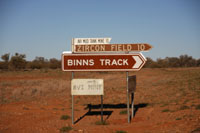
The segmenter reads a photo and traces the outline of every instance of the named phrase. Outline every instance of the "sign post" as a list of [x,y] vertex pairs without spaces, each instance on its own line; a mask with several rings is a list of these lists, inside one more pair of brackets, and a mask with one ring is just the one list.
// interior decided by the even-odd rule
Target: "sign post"
[[103,95],[101,95],[101,121],[103,124]]
[[130,123],[130,114],[129,107],[130,109],[129,100],[129,96],[131,93],[131,111],[132,109],[131,118],[135,117],[134,116],[134,92],[136,88],[136,76],[129,76],[129,71],[139,71],[144,65],[147,59],[140,53],[129,53],[134,52],[149,51],[153,47],[151,45],[146,43],[124,44],[109,44],[112,38],[72,38],[72,52],[63,52],[62,57],[62,71],[71,71],[72,73],[71,89],[72,101],[72,124],[74,124],[74,95],[101,95],[101,122],[103,122],[103,79],[74,79],[74,72],[77,71],[122,71],[126,72],[126,82],[127,88],[126,86],[127,96],[127,107],[128,123]]
[[131,118],[135,117],[134,116],[134,93],[135,92],[131,93],[131,111],[132,109]]
[[62,57],[62,70],[65,71],[138,71],[142,68],[146,61],[145,57],[140,53],[137,53],[133,54],[63,54]]
[[[74,123],[74,96],[72,94],[72,106],[71,104],[72,108],[72,126]],[[72,81],[74,78],[74,72],[72,72]],[[71,82],[71,84],[72,84],[72,83]]]

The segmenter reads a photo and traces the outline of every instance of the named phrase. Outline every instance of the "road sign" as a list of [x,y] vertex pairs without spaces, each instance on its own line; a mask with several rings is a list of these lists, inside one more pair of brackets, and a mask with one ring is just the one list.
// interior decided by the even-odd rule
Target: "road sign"
[[142,43],[143,44],[140,43],[136,44],[90,44],[74,45],[74,47],[73,52],[76,53],[88,53],[93,52],[91,53],[104,52],[123,52],[140,51],[148,51],[153,47],[150,44]]
[[72,45],[76,45],[81,44],[79,45],[86,44],[109,44],[111,40],[111,38],[73,38],[72,41]]
[[103,92],[104,85],[103,84],[103,79],[73,79],[71,82],[71,95],[101,95],[105,94]]
[[62,70],[65,71],[137,71],[141,69],[145,63],[146,61],[145,57],[140,53],[136,53],[134,54],[63,54],[62,57]]

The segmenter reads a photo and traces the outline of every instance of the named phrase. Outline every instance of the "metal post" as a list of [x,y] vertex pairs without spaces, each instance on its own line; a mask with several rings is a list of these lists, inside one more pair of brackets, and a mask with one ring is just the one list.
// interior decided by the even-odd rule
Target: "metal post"
[[134,115],[134,93],[135,92],[131,93],[131,104],[132,112],[131,116],[133,119]]
[[101,95],[101,121],[103,124],[103,95]]
[[[72,106],[71,104],[72,108],[72,126],[74,123],[74,98],[72,94]],[[74,72],[72,72],[72,80],[74,77]]]
[[127,86],[127,111],[128,119],[128,123],[130,123],[130,118],[129,105],[129,96],[128,83],[128,76],[129,74],[127,70],[126,74]]

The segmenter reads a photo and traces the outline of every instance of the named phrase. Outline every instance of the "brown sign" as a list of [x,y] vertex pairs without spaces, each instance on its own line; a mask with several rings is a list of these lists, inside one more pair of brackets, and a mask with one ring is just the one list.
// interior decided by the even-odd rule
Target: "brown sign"
[[74,45],[73,52],[75,53],[79,53],[94,52],[94,53],[97,52],[123,52],[140,51],[147,51],[151,49],[153,47],[149,44],[141,44],[137,43],[139,44],[91,44],[87,45],[89,44]]
[[140,70],[145,63],[146,61],[145,57],[140,53],[135,53],[137,54],[100,54],[102,55],[96,54],[63,54],[62,57],[62,70],[65,71],[136,71]]
[[128,87],[129,93],[131,93],[135,92],[136,88],[136,75],[132,75],[134,76],[128,76]]

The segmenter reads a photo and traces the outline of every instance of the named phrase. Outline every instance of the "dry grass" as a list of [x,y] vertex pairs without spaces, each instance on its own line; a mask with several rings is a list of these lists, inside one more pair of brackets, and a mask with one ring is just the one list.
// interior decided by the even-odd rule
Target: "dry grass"
[[[136,99],[141,102],[145,103],[149,103],[151,105],[156,105],[158,104],[162,107],[172,104],[180,105],[190,103],[195,101],[193,100],[200,97],[200,70],[196,68],[191,69],[186,70],[178,69],[145,69],[138,72],[130,72],[129,75],[137,74],[137,92]],[[34,98],[39,96],[46,97],[56,96],[68,93],[65,91],[70,91],[70,83],[71,73],[62,72],[61,70],[31,70],[33,71],[2,72],[0,75],[0,97],[1,103],[6,103],[14,101],[19,101],[25,99],[29,99]],[[114,72],[100,73],[90,72],[89,71],[87,75],[86,72],[75,73],[75,78],[104,78],[105,85],[105,89],[107,93],[105,93],[104,97],[108,97],[108,94],[114,91],[118,93],[125,93],[126,86],[125,79],[126,74],[122,72]],[[122,102],[126,102],[126,98],[116,96],[119,98],[112,98],[108,100],[114,103]],[[108,84],[112,84],[112,88],[107,88]],[[81,104],[90,99],[91,98],[84,100]],[[159,101],[157,97],[161,97]],[[80,104],[79,100],[76,102]],[[96,100],[97,103],[100,100]],[[119,82],[116,84],[115,82]]]

